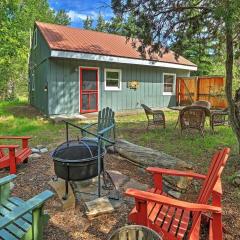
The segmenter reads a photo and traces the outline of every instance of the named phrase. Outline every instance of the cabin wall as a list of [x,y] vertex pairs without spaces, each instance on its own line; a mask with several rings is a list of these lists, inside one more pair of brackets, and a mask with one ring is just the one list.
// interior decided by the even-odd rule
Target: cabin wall
[[[51,52],[49,48],[40,31],[38,29],[37,32],[37,46],[31,48],[29,63],[29,96],[30,104],[34,106],[40,110],[42,112],[47,115],[48,115],[48,92],[43,90],[45,89],[45,88],[48,84],[49,61],[49,57]],[[33,85],[35,85],[35,89],[33,89]]]
[[[190,76],[190,72],[187,70],[181,70],[165,68],[142,66],[134,65],[92,61],[85,61],[71,59],[49,58],[48,75],[48,107],[49,115],[60,114],[74,114],[79,113],[79,66],[90,67],[99,67],[99,109],[108,106],[112,107],[114,111],[125,111],[139,109],[142,102],[152,107],[165,107],[174,106],[176,103],[176,95],[168,96],[163,96],[163,73],[176,73],[178,77],[183,77]],[[122,71],[122,91],[105,91],[104,86],[104,68],[121,69]],[[134,90],[127,88],[127,83],[132,80],[138,80],[140,83],[140,87],[136,90]]]

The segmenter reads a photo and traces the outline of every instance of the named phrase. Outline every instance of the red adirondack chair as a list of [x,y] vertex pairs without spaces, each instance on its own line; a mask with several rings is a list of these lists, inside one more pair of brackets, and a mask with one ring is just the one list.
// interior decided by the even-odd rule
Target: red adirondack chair
[[[153,174],[154,183],[155,187],[147,192],[133,189],[127,189],[126,194],[135,198],[135,206],[129,215],[129,220],[137,224],[149,227],[158,232],[163,234],[164,239],[172,240],[181,239],[198,240],[200,236],[200,226],[203,214],[209,219],[209,240],[223,240],[222,221],[222,217],[221,198],[222,194],[221,181],[220,177],[229,155],[230,149],[225,147],[223,150],[219,151],[213,156],[212,161],[206,176],[201,174],[164,169],[150,167],[146,169]],[[203,184],[196,203],[192,203],[174,199],[168,196],[162,190],[162,175],[169,175],[190,177],[202,180],[204,180]],[[212,202],[210,205],[209,201],[211,197]]]
[[[26,136],[22,136],[18,137],[12,136],[0,136],[0,139],[9,139],[22,140],[22,145],[21,149],[19,149],[19,145],[0,145],[0,169],[3,168],[9,167],[10,169],[10,174],[15,174],[16,172],[16,168],[17,164],[23,162],[27,162],[29,155],[32,153],[30,148],[28,146],[28,140],[32,137]],[[8,154],[4,154],[4,149],[8,149]]]

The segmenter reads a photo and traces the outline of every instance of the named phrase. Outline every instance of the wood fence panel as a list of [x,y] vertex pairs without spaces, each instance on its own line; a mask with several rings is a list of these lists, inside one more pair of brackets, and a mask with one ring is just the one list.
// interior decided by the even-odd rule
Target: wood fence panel
[[211,104],[213,108],[225,108],[227,107],[227,103],[225,95],[224,87],[225,83],[224,77],[218,76],[201,76],[199,77],[178,78],[177,81],[177,90],[178,96],[177,94],[178,104],[181,105],[189,105],[194,101],[198,100],[202,100],[209,101]]
[[181,103],[181,105],[188,105],[197,100],[197,90],[196,92],[197,85],[197,81],[196,77],[193,77],[189,78],[178,78],[177,81],[177,93],[178,93],[177,97],[178,103]]

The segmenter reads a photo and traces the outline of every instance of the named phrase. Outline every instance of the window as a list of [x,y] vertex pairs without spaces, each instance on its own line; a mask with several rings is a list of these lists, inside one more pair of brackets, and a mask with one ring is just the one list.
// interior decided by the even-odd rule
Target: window
[[105,90],[121,90],[121,70],[119,69],[105,69],[104,76],[105,74]]
[[37,27],[34,31],[33,38],[33,48],[36,48],[37,46]]
[[175,86],[176,78],[176,74],[164,73],[163,76],[163,86],[164,84],[163,89],[164,87],[163,91],[163,95],[174,95],[175,93]]

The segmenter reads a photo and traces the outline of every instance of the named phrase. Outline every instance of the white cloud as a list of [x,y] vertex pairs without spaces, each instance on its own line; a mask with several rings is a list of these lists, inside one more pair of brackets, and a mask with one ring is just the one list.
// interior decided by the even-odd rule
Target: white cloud
[[67,15],[70,17],[72,22],[80,22],[86,19],[88,16],[95,20],[97,19],[98,15],[98,13],[94,11],[87,12],[86,14],[79,13],[76,11],[71,10],[67,12]]
[[[90,17],[94,20],[96,20],[98,18],[99,14],[99,12],[93,11],[87,11],[87,12],[83,14],[73,10],[69,10],[67,13],[69,17],[70,17],[72,22],[80,22],[84,20],[89,16]],[[113,16],[113,13],[111,12],[101,12],[101,13],[105,19],[106,20]]]
[[86,19],[87,17],[87,15],[85,14],[81,14],[76,12],[76,11],[71,10],[67,12],[67,15],[71,18],[72,22],[78,22]]

